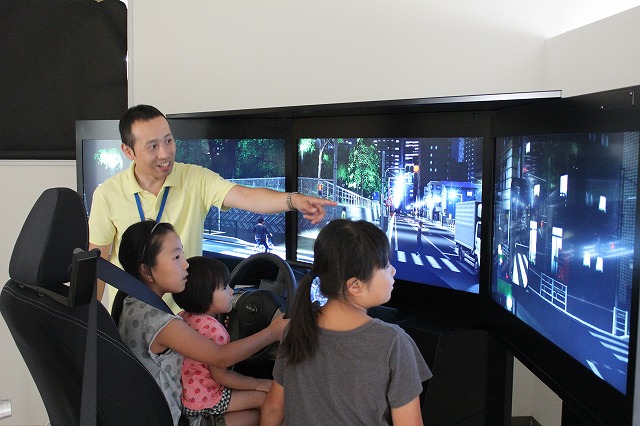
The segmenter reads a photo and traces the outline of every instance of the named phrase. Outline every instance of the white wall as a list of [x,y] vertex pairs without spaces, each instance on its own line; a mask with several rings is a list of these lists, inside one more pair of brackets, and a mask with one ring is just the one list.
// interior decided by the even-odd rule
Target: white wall
[[545,426],[561,426],[562,402],[558,396],[553,392],[519,361],[515,358],[514,363],[513,382],[512,417],[533,416],[541,424]]
[[[75,161],[16,161],[0,160],[0,182],[3,182],[2,190],[3,208],[0,230],[0,265],[0,288],[9,278],[8,273],[9,263],[14,244],[25,220],[34,203],[45,189],[53,187],[68,187],[76,190]],[[0,425],[42,425],[47,424],[48,418],[41,399],[29,372],[10,334],[4,319],[0,317],[0,399],[10,399],[12,406],[12,417],[0,421]]]
[[434,0],[406,0],[402,2],[375,0],[330,0],[322,2],[307,0],[279,0],[268,2],[202,0],[136,0],[129,3],[129,46],[130,104],[150,103],[169,113],[227,110],[298,105],[551,90],[563,90],[564,97],[638,84],[640,56],[633,53],[640,38],[639,7],[549,39],[549,33],[555,34],[576,21],[582,10],[594,9],[594,5],[580,2],[538,2],[528,3],[494,0],[489,4],[472,0],[445,2]]
[[476,1],[445,2],[434,0],[405,0],[398,2],[375,0],[330,0],[321,2],[306,0],[280,0],[264,2],[209,0],[188,0],[180,1],[136,0],[130,2],[130,21],[134,31],[129,41],[131,104],[151,103],[166,113],[240,109],[297,105],[558,89],[544,85],[542,74],[544,36],[527,31],[517,22],[528,17],[519,14],[496,24],[495,14],[501,10]]
[[632,86],[640,84],[640,57],[638,50],[640,43],[640,6],[628,11],[546,40],[544,76],[545,81],[561,89],[564,97]]

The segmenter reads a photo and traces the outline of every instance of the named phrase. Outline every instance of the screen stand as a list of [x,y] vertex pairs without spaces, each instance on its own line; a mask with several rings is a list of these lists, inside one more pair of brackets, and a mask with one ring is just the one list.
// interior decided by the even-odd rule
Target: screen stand
[[414,340],[435,376],[426,382],[422,398],[422,410],[424,424],[450,425],[473,424],[507,425],[511,423],[513,368],[513,355],[509,352],[492,337],[489,332],[473,321],[453,315],[435,313],[397,322]]

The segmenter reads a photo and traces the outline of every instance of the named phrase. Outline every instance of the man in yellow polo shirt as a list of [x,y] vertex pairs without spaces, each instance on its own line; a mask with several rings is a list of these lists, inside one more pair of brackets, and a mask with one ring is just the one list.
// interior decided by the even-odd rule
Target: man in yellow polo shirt
[[[270,214],[294,210],[302,212],[304,217],[313,223],[319,223],[326,215],[325,206],[337,204],[332,201],[297,193],[285,193],[263,188],[250,188],[227,181],[214,172],[203,167],[175,162],[176,146],[167,118],[153,106],[137,105],[126,111],[119,123],[123,152],[133,162],[128,169],[108,179],[95,190],[89,219],[89,249],[99,248],[102,257],[118,265],[117,256],[122,234],[132,224],[141,220],[152,219],[173,224],[183,243],[186,257],[201,255],[204,220],[210,208],[214,206],[220,209],[237,208],[261,214]],[[104,283],[99,282],[97,296],[101,301],[104,291]]]

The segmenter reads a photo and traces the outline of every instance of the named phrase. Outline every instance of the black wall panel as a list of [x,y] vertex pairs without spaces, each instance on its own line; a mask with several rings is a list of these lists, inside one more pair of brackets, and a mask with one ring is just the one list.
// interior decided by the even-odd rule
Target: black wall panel
[[75,120],[88,119],[118,119],[127,107],[126,53],[127,49],[127,9],[120,0],[106,0],[99,2],[92,0],[1,0],[0,5],[0,119],[0,159],[75,159]]

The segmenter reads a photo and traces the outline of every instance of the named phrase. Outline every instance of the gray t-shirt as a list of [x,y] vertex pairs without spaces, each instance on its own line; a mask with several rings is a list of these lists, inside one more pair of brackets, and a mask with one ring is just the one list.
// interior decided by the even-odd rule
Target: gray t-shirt
[[[180,401],[182,391],[180,379],[183,360],[182,355],[170,349],[160,354],[154,354],[151,350],[151,344],[157,335],[171,320],[176,319],[182,321],[182,317],[166,313],[130,296],[124,299],[123,310],[119,322],[119,332],[123,341],[153,376],[163,392],[173,416],[174,424],[177,425],[181,414]],[[144,395],[140,395],[141,399],[144,399]]]
[[282,355],[277,357],[273,372],[274,378],[285,390],[285,422],[287,426],[298,425],[334,425],[341,424],[373,426],[391,424],[390,407],[403,407],[422,393],[422,382],[431,378],[432,374],[413,340],[398,326],[373,319],[357,329],[342,332],[320,329],[318,344],[314,357],[292,366],[286,366]]

